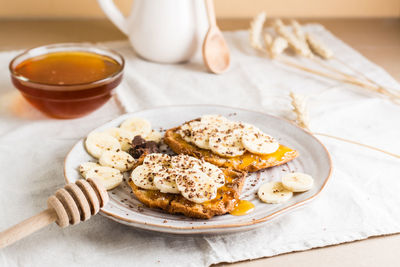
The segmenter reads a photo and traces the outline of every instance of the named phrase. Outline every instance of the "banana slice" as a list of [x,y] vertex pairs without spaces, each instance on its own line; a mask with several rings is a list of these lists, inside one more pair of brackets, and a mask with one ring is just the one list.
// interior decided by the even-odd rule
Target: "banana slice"
[[216,130],[217,129],[210,124],[203,123],[198,121],[195,121],[191,123],[191,139],[192,143],[193,143],[200,148],[206,149],[210,149],[209,142],[209,136],[211,136]]
[[247,130],[243,131],[242,140],[243,146],[249,151],[256,154],[270,154],[275,152],[279,147],[279,143],[272,137],[264,133],[259,129],[253,126],[254,127],[247,127]]
[[169,155],[160,153],[152,153],[150,154],[145,156],[144,160],[143,161],[143,165],[146,165],[151,168],[154,168],[155,165],[169,165],[171,158]]
[[201,118],[201,122],[207,124],[219,124],[224,123],[228,121],[228,119],[220,115],[210,114],[206,114],[208,115],[203,115]]
[[304,173],[294,172],[296,173],[289,173],[282,177],[282,183],[285,188],[293,192],[304,192],[312,188],[313,186],[314,179],[309,175]]
[[154,184],[154,172],[146,165],[140,165],[133,170],[130,177],[134,184],[139,187],[144,189],[153,190],[158,190],[158,189]]
[[225,183],[225,176],[223,172],[216,166],[207,162],[205,162],[202,164],[201,171],[207,174],[210,178],[212,182],[214,182],[217,187],[218,188],[224,185]]
[[126,120],[121,124],[120,128],[124,129],[129,131],[135,135],[139,135],[144,138],[150,134],[151,132],[151,126],[150,122],[144,119],[135,117],[133,117]]
[[79,167],[79,171],[81,175],[85,178],[86,178],[86,172],[91,169],[94,168],[102,166],[94,162],[84,162],[86,163],[82,163]]
[[228,131],[229,129],[232,125],[227,121],[218,121],[216,117],[215,122],[211,122],[211,118],[207,118],[208,122],[207,123],[203,122],[195,121],[191,124],[192,140],[193,143],[197,146],[204,149],[210,149],[209,140],[210,137],[215,135],[215,133]]
[[106,151],[115,151],[122,148],[121,147],[121,146],[117,139],[106,133],[98,132],[91,132],[86,139],[85,144],[87,150],[92,156],[96,158],[100,158],[101,154]]
[[195,144],[194,143],[192,130],[192,126],[195,126],[200,122],[196,121],[191,121],[193,122],[183,124],[180,128],[178,132],[178,133],[182,138],[184,140],[189,143]]
[[158,170],[155,174],[154,179],[154,183],[155,185],[160,191],[164,193],[168,193],[179,194],[180,192],[177,186],[176,181],[176,177],[180,174],[178,170],[170,168],[163,168]]
[[276,204],[285,202],[291,198],[293,194],[294,193],[290,191],[285,188],[281,182],[269,182],[262,185],[261,186],[258,191],[258,197],[264,202],[272,204]]
[[183,174],[189,174],[199,172],[203,172],[209,177],[209,181],[215,184],[218,188],[224,185],[225,181],[225,177],[222,171],[216,166],[212,164],[184,154],[181,154],[176,156],[171,157],[171,168],[179,171]]
[[172,168],[180,170],[183,173],[188,173],[193,172],[200,171],[203,163],[204,162],[198,159],[187,155],[181,154],[176,156],[171,157],[171,163],[170,163]]
[[189,143],[192,143],[192,135],[191,131],[192,131],[190,123],[184,123],[177,132],[182,138],[184,140]]
[[154,175],[153,180],[155,187],[164,193],[171,193],[175,194],[179,193],[175,180],[175,178],[179,170],[171,168],[170,169],[170,165],[171,157],[166,154],[157,153],[153,153],[146,156],[143,161],[143,165],[150,169]]
[[180,192],[181,192],[182,196],[191,201],[197,203],[202,203],[206,201],[210,200],[216,197],[217,192],[217,188],[215,184],[211,181],[208,175],[202,172],[199,171],[190,173],[176,176],[176,183]]
[[85,174],[85,178],[87,179],[91,178],[100,180],[101,182],[107,190],[110,190],[118,186],[122,182],[123,178],[123,176],[119,170],[110,167],[98,166],[100,167],[95,167],[88,170]]
[[162,134],[158,131],[156,130],[152,130],[150,134],[147,136],[145,138],[146,141],[153,141],[158,143],[161,142],[162,138]]
[[118,140],[121,146],[121,149],[124,151],[128,151],[132,146],[132,141],[135,136],[135,134],[127,130],[120,128],[109,128],[111,129],[107,129],[105,132],[109,134],[113,137]]
[[101,156],[99,160],[99,163],[103,166],[111,167],[117,169],[122,172],[128,171],[128,170],[132,169],[133,166],[135,162],[135,159],[129,154],[123,151],[116,151],[118,152],[110,151],[105,151]]
[[241,131],[238,129],[228,129],[230,130],[220,132],[216,132],[213,136],[210,136],[209,141],[209,145],[212,151],[217,154],[221,156],[229,157],[233,157],[242,155],[246,150],[243,145],[241,141]]

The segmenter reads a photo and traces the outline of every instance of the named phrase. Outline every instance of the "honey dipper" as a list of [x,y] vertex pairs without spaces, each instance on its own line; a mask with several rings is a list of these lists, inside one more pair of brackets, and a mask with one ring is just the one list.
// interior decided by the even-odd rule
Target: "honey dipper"
[[73,183],[67,184],[64,188],[60,188],[56,193],[48,198],[47,203],[48,209],[41,212],[0,233],[0,248],[7,246],[27,236],[52,223],[56,222],[59,226],[63,228],[68,226],[77,224],[81,221],[86,221],[92,216],[98,213],[100,209],[106,205],[109,200],[108,193],[102,184],[98,181],[94,179],[89,179],[85,180],[81,179]]

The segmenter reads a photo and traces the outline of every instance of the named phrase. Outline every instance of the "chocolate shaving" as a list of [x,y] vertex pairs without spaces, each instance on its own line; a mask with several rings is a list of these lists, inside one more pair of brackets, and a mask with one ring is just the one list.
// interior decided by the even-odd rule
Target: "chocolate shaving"
[[139,135],[138,135],[133,138],[132,143],[132,148],[130,148],[128,152],[133,158],[137,159],[144,154],[159,153],[160,153],[160,151],[159,144],[154,141],[147,141]]

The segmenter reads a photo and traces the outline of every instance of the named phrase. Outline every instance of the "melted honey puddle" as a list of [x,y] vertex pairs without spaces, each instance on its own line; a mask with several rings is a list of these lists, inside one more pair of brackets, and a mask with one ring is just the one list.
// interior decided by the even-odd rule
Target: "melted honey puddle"
[[250,213],[255,209],[255,205],[251,202],[246,200],[239,200],[235,206],[235,208],[229,213],[232,215],[237,216],[241,216],[246,215]]

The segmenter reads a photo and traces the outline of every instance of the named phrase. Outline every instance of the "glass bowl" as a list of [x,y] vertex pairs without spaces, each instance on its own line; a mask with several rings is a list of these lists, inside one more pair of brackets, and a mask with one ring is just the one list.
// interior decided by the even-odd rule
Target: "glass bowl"
[[[56,118],[67,119],[81,117],[90,113],[102,106],[111,98],[115,88],[119,85],[122,79],[124,66],[125,62],[122,56],[113,50],[95,45],[72,43],[57,44],[37,47],[25,51],[14,58],[10,63],[9,68],[13,85],[19,90],[25,99],[38,109],[47,115]],[[52,83],[28,77],[29,67],[26,62],[34,61],[38,59],[53,55],[78,55],[76,53],[110,60],[121,67],[103,77],[94,80],[79,82],[65,82]],[[40,74],[40,68],[36,71],[36,75],[48,75],[48,71],[55,72],[51,70],[50,66],[58,62],[43,65],[47,72]],[[81,67],[87,67],[89,72],[93,71],[88,64],[85,65],[86,61],[82,61]],[[24,70],[28,69],[27,73],[22,73],[20,66],[25,66]],[[74,79],[74,73],[69,78]]]

